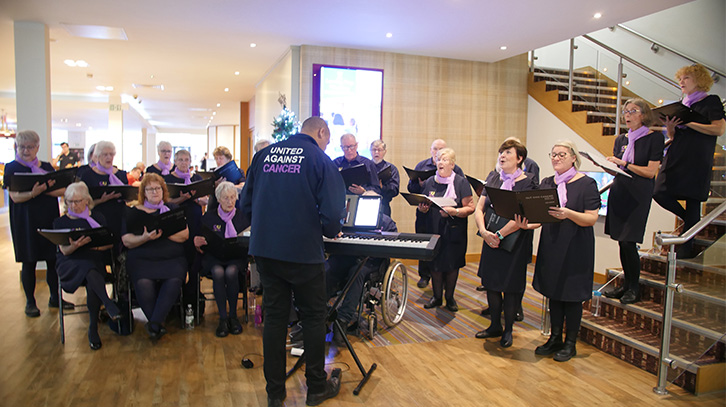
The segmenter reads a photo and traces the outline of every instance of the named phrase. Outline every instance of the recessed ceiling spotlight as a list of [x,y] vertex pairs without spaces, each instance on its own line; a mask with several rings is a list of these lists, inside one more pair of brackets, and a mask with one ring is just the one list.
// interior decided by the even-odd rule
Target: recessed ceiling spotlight
[[221,106],[221,103],[217,103],[216,106],[219,107]]
[[76,123],[75,125],[76,127],[80,127],[83,125],[80,123]]
[[507,46],[500,46],[500,50],[506,50],[507,48]]
[[67,123],[68,121],[68,119],[66,118],[64,118],[60,120],[62,123]]
[[225,88],[224,91],[225,92],[229,92],[229,88]]
[[89,125],[88,130],[93,130],[93,128],[94,127],[90,126]]
[[234,75],[239,76],[240,74],[240,72],[239,71],[235,71],[234,74]]
[[596,19],[600,19],[602,16],[602,14],[598,12],[596,13],[592,16]]
[[215,115],[218,113],[215,111],[211,114]]
[[630,85],[630,81],[626,81],[625,84],[626,86]]
[[608,69],[606,66],[604,69],[603,67],[603,72],[607,72],[608,70]]
[[392,38],[393,34],[389,32],[390,33],[386,33],[386,37],[388,38]]
[[89,65],[86,61],[82,60],[78,60],[76,61],[71,59],[67,59],[63,61],[67,66],[74,67],[81,67],[85,68],[89,66]]
[[664,102],[663,99],[661,99],[657,102],[660,104],[662,104]]
[[255,43],[250,43],[250,47],[253,48],[254,48],[258,45]]
[[153,79],[154,77],[153,73],[151,76],[150,74],[150,78]]

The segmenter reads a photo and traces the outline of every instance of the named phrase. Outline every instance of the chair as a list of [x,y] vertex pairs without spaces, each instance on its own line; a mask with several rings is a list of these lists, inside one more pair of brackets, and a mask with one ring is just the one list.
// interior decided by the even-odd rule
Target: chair
[[[238,295],[238,299],[242,299],[242,302],[244,310],[244,316],[242,322],[246,324],[249,320],[248,295],[247,291],[249,274],[249,266],[244,270],[239,270],[239,284],[240,290]],[[214,301],[215,299],[213,291],[203,292],[201,291],[202,279],[206,277],[199,273],[199,280],[196,292],[197,292],[197,304],[195,316],[196,321],[200,321],[203,316],[200,311],[201,307],[199,305],[203,295],[204,297],[204,302]]]
[[386,326],[394,328],[402,319],[406,309],[408,290],[407,272],[405,267],[399,260],[385,260],[378,269],[372,273],[364,284],[358,309],[359,335],[367,325],[368,337],[372,340],[377,330],[377,315],[374,307],[379,306],[382,318]]

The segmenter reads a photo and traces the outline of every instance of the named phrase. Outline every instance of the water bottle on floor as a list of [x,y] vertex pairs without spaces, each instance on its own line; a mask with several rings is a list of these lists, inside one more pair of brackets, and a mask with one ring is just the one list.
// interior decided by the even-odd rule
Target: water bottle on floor
[[592,292],[591,306],[591,310],[592,314],[595,318],[600,316],[601,304],[601,298],[602,294],[600,291],[596,290]]
[[186,329],[193,329],[194,327],[194,314],[192,306],[192,304],[187,304],[187,308],[185,312],[185,325]]

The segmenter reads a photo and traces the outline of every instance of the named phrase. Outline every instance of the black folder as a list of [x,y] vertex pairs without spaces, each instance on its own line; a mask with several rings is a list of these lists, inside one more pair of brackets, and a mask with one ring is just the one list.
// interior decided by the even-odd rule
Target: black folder
[[215,187],[214,185],[215,181],[213,178],[209,178],[186,185],[181,183],[168,183],[167,186],[170,198],[177,198],[183,193],[190,193],[191,191],[195,191],[194,195],[191,196],[191,200],[213,194]]
[[247,255],[247,247],[238,241],[237,237],[231,238],[223,238],[213,231],[206,225],[202,225],[201,232],[207,242],[207,245],[203,246],[202,250],[223,261],[228,261],[236,259],[245,259]]
[[381,182],[385,182],[389,180],[392,176],[392,165],[388,165],[388,166],[384,168],[376,174]]
[[76,240],[82,236],[86,236],[91,238],[91,242],[84,246],[89,248],[98,247],[114,244],[114,239],[111,231],[106,227],[100,227],[96,228],[78,230],[64,229],[38,229],[38,233],[56,245],[69,245],[71,240]]
[[419,194],[401,192],[400,195],[405,198],[408,203],[412,206],[417,206],[421,203],[429,204],[436,206],[441,209],[447,206],[456,207],[456,202],[450,198],[438,197],[430,197],[425,195]]
[[414,170],[403,166],[403,167],[407,174],[409,178],[413,181],[421,180],[424,181],[432,176],[436,173],[436,169],[422,171],[418,170]]
[[365,164],[358,164],[360,165],[339,170],[342,176],[347,188],[355,184],[361,186],[370,184],[370,174]]
[[235,161],[233,160],[220,167],[215,169],[214,172],[216,179],[224,178],[228,181],[234,183],[232,184],[237,184],[242,181],[243,175],[240,170]]
[[13,192],[24,192],[31,191],[35,183],[46,183],[50,180],[55,180],[55,184],[47,188],[45,192],[48,192],[66,187],[74,181],[78,168],[74,167],[57,171],[53,171],[45,174],[29,173],[15,173],[10,178],[9,190]]
[[106,186],[92,186],[88,189],[90,194],[93,199],[97,199],[101,198],[104,193],[121,193],[121,199],[128,201],[133,201],[138,199],[139,191],[139,186],[121,185],[108,185]]
[[476,178],[466,175],[466,177],[470,184],[478,196],[481,196],[484,190],[484,187],[486,182]]
[[549,207],[560,207],[557,189],[544,189],[520,191],[511,191],[485,186],[487,194],[497,215],[513,221],[515,213],[526,218],[531,223],[548,223],[559,222],[560,220],[548,214]]
[[197,174],[203,178],[204,180],[208,179],[212,179],[216,180],[217,179],[216,175],[214,171],[196,171],[195,174]]
[[167,237],[183,230],[187,227],[186,220],[183,207],[178,207],[162,214],[150,214],[137,209],[131,208],[127,208],[127,232],[136,235],[141,235],[144,231],[145,226],[147,231],[158,230],[162,230],[162,236]]
[[706,117],[686,106],[679,101],[663,106],[652,109],[653,114],[657,117],[663,118],[664,116],[675,117],[679,118],[682,122],[682,124],[693,122],[704,124],[710,124],[710,121]]

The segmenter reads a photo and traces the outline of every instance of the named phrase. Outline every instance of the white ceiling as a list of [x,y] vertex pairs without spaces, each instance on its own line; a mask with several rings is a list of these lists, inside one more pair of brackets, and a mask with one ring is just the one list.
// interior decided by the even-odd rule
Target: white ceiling
[[[115,95],[137,95],[152,124],[160,131],[203,134],[213,110],[217,112],[211,124],[239,123],[239,102],[252,100],[256,85],[290,45],[304,44],[364,49],[489,62],[497,61],[572,37],[631,20],[684,3],[690,0],[498,0],[318,0],[314,1],[284,0],[0,0],[0,107],[6,111],[10,122],[15,122],[13,21],[36,21],[48,24],[50,35],[51,82],[53,127],[71,130],[105,129],[108,121],[108,95],[95,89],[97,85],[113,86]],[[70,36],[61,23],[123,27],[128,37],[128,41],[88,39]],[[91,65],[87,68],[70,68],[62,62],[67,59],[83,59]],[[133,84],[164,85],[165,90],[133,88]],[[595,12],[603,13],[601,19],[592,18]]]

